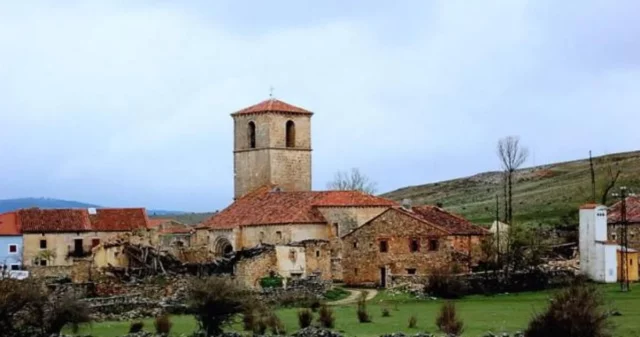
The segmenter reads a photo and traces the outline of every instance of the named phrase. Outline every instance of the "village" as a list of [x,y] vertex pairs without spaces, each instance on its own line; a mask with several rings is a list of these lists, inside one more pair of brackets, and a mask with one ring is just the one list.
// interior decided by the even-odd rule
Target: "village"
[[[531,232],[528,228],[516,233],[516,225],[496,220],[491,227],[478,225],[438,205],[419,205],[410,199],[393,200],[356,190],[312,191],[312,112],[274,98],[269,99],[232,113],[233,127],[234,202],[197,225],[184,224],[176,220],[150,217],[145,208],[79,208],[57,209],[26,208],[0,214],[0,256],[4,278],[21,281],[41,280],[57,291],[70,292],[90,305],[96,321],[129,321],[156,317],[164,313],[182,315],[188,312],[186,297],[189,279],[215,276],[230,279],[242,287],[260,295],[263,303],[280,303],[286,298],[322,300],[324,294],[340,288],[349,298],[375,296],[376,290],[386,293],[423,294],[435,298],[459,298],[466,295],[541,290],[566,286],[581,275],[597,283],[619,283],[627,292],[639,276],[640,224],[640,198],[626,194],[610,207],[587,200],[579,209],[579,219],[573,241],[555,231]],[[463,280],[465,291],[451,287],[452,279]],[[358,307],[366,305],[363,298]]]

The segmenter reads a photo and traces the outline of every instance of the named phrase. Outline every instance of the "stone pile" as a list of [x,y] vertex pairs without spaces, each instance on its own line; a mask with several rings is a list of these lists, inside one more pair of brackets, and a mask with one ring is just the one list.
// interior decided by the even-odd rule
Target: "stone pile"
[[309,326],[311,327],[304,328],[292,334],[293,337],[342,337],[341,334],[334,331],[313,326]]

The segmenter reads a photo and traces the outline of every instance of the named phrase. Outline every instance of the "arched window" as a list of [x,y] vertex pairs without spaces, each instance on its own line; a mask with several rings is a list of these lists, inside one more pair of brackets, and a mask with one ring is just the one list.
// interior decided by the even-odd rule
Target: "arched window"
[[286,147],[295,147],[295,125],[293,121],[289,120],[286,124]]
[[256,146],[256,127],[254,122],[252,120],[250,123],[249,121],[248,128],[249,144],[250,148],[255,148]]

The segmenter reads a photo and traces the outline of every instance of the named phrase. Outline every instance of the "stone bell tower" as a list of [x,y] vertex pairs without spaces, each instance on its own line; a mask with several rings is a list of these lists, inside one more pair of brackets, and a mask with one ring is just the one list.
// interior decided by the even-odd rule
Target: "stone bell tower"
[[238,198],[256,189],[266,185],[276,185],[284,191],[311,191],[311,118],[314,113],[272,98],[231,114],[234,121],[234,197]]

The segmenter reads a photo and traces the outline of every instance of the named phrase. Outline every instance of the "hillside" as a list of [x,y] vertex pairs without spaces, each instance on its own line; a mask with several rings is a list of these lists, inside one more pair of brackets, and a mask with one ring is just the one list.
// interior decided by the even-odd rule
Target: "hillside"
[[[591,182],[588,159],[558,163],[519,170],[513,193],[514,222],[541,224],[577,223],[577,207],[591,199]],[[500,197],[500,207],[502,213],[502,188],[500,172],[486,172],[469,177],[422,185],[403,188],[381,195],[399,201],[407,198],[411,199],[414,205],[442,203],[444,208],[462,215],[479,224],[489,224],[495,219],[495,197],[497,193]],[[616,170],[622,171],[615,187],[625,185],[636,193],[640,193],[640,151],[620,153],[594,158],[594,166],[596,173],[596,195],[599,202],[608,178],[610,168],[615,175]],[[606,204],[611,204],[614,200],[610,196]]]
[[82,202],[64,200],[49,198],[17,198],[15,199],[8,199],[0,200],[0,213],[7,212],[23,208],[37,207],[46,209],[55,208],[82,208],[101,207],[96,205]]

